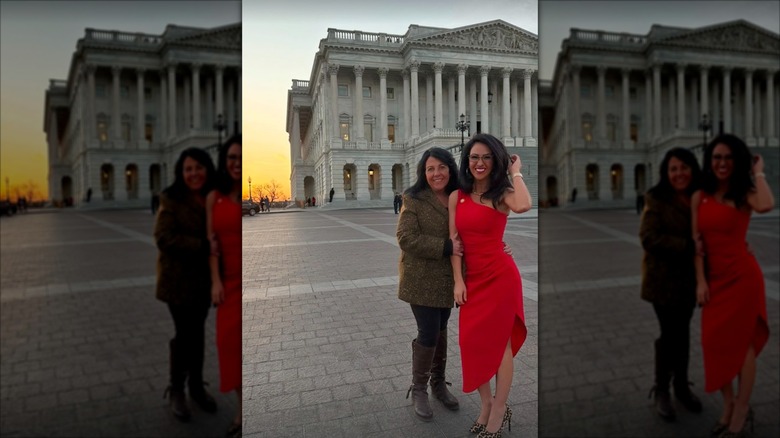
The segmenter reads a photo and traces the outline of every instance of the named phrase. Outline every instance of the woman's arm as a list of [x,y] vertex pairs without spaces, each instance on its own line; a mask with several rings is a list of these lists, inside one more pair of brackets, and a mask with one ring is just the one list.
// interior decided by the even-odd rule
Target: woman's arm
[[531,209],[532,205],[531,196],[521,174],[522,163],[518,155],[513,154],[511,157],[512,162],[509,167],[510,177],[514,188],[505,192],[502,200],[510,210],[516,213],[522,213]]
[[755,187],[755,189],[750,191],[747,196],[747,201],[753,211],[760,213],[765,213],[770,211],[774,206],[774,201],[772,193],[764,173],[764,162],[761,155],[755,155],[755,161],[753,165],[753,172]]
[[[465,305],[467,298],[466,288],[462,270],[462,255],[458,255],[457,253],[453,253],[450,258],[453,271],[454,285],[454,296],[455,300],[458,305]],[[449,229],[450,239],[454,241],[459,239],[457,229],[455,223],[455,217],[458,199],[458,191],[456,190],[450,194],[448,203]]]
[[709,300],[709,291],[704,266],[704,254],[699,250],[701,238],[698,229],[698,209],[701,199],[701,191],[696,191],[693,195],[691,201],[692,231],[692,236],[697,248],[694,258],[694,262],[696,274],[697,291],[697,303],[701,306],[705,305]]
[[154,233],[155,242],[158,249],[164,252],[187,253],[191,253],[201,251],[205,251],[208,245],[207,239],[204,237],[182,234],[175,210],[182,207],[177,205],[166,196],[161,195],[160,206],[155,224]]
[[222,286],[219,265],[219,256],[217,239],[213,229],[213,210],[217,194],[217,190],[212,190],[208,195],[206,199],[207,234],[211,249],[209,257],[209,266],[211,274],[212,285],[211,290],[212,303],[215,305],[221,304],[224,298],[224,290]]
[[442,259],[448,246],[448,240],[440,237],[424,234],[420,226],[418,213],[418,209],[424,208],[423,203],[410,197],[406,197],[403,202],[397,227],[397,237],[400,249],[405,252],[421,258],[432,259]]

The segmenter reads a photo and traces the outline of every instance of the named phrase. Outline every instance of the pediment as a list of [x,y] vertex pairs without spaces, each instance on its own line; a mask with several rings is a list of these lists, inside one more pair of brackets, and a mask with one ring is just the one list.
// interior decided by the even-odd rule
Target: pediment
[[242,28],[240,24],[235,24],[205,31],[179,38],[171,42],[181,45],[203,47],[212,47],[231,48],[240,50],[241,46]]
[[420,38],[415,42],[441,45],[474,48],[509,50],[538,53],[538,38],[534,35],[500,20],[446,31]]
[[659,43],[726,50],[770,52],[776,54],[780,51],[780,37],[759,27],[740,19],[739,21],[693,30],[662,39]]

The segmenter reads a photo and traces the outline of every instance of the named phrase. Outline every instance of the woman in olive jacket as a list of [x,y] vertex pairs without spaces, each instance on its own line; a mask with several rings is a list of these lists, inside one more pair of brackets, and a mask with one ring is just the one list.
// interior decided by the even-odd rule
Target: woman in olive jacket
[[692,238],[691,209],[691,196],[699,187],[701,172],[694,153],[682,148],[674,148],[667,152],[661,163],[659,183],[648,191],[645,197],[645,206],[641,217],[640,236],[643,249],[641,298],[652,303],[659,322],[661,333],[659,338],[655,340],[655,384],[651,393],[655,392],[655,404],[657,413],[663,418],[672,421],[676,416],[671,400],[669,387],[673,377],[675,397],[690,411],[699,412],[703,409],[700,400],[690,391],[688,377],[690,322],[696,302],[696,280],[694,262],[696,246]]
[[175,179],[173,184],[162,192],[154,230],[154,237],[158,248],[156,298],[167,303],[175,328],[175,337],[169,341],[170,355],[170,384],[165,392],[170,395],[170,405],[172,413],[181,420],[187,420],[190,416],[184,393],[185,379],[189,388],[190,396],[206,412],[216,412],[216,401],[204,389],[203,375],[205,324],[211,302],[211,283],[209,265],[211,246],[207,238],[206,223],[205,198],[213,186],[214,166],[208,153],[199,148],[190,148],[183,151],[175,165]]
[[457,168],[452,154],[443,149],[434,147],[424,152],[417,166],[417,182],[405,192],[397,229],[397,236],[401,253],[399,265],[399,298],[410,304],[417,323],[418,331],[416,339],[412,341],[412,359],[413,383],[407,395],[411,392],[415,413],[424,420],[430,420],[433,415],[428,399],[427,388],[430,379],[431,391],[448,409],[457,410],[460,402],[446,388],[445,375],[447,352],[447,324],[454,303],[452,270],[449,257],[454,252],[462,255],[462,244],[449,238],[447,201],[450,193],[457,188]]

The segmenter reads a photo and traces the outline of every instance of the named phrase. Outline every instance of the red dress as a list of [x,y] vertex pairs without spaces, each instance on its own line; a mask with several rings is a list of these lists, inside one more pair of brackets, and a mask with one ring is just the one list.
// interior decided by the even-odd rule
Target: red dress
[[463,378],[463,391],[468,394],[490,380],[497,372],[508,341],[511,337],[512,355],[516,355],[526,339],[527,331],[524,321],[524,315],[521,277],[513,258],[504,252],[502,240],[508,216],[497,210],[475,203],[470,196],[459,190],[455,219],[458,232],[464,247],[466,303],[460,307],[459,332]]
[[242,358],[241,345],[242,334],[241,287],[242,283],[241,244],[241,205],[233,201],[219,192],[212,211],[212,229],[216,233],[219,244],[221,277],[224,290],[224,302],[217,307],[216,338],[220,368],[220,389],[223,393],[237,389],[241,385],[242,373],[241,362]]
[[746,236],[751,215],[721,203],[702,191],[702,198],[698,210],[698,229],[702,236],[706,252],[705,261],[710,300],[702,309],[701,329],[706,391],[713,392],[731,382],[738,374],[745,359],[749,346],[753,346],[757,357],[768,340],[769,335],[763,274],[754,256],[747,251]]

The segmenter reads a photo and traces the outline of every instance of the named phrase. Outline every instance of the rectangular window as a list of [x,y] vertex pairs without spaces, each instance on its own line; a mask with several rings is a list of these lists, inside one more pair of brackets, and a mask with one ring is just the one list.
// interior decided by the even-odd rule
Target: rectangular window
[[125,141],[129,142],[131,139],[131,126],[129,122],[126,122],[122,123],[122,137]]
[[96,84],[95,87],[95,96],[98,98],[105,98],[106,96],[106,86],[103,84]]
[[107,140],[107,126],[106,122],[102,121],[99,121],[97,125],[98,137],[101,142],[106,142]]
[[348,97],[349,95],[349,89],[348,85],[343,84],[339,84],[338,87],[338,96],[341,97]]
[[615,141],[616,135],[616,126],[614,122],[608,122],[607,125],[607,137],[609,141]]
[[582,125],[582,133],[583,139],[587,142],[591,142],[593,138],[592,135],[592,124],[589,122],[583,122]]
[[148,123],[145,126],[145,137],[147,141],[151,143],[153,140],[153,128],[152,124]]
[[637,88],[635,87],[630,87],[629,90],[629,96],[631,100],[636,100],[637,98]]
[[349,134],[350,128],[349,123],[340,123],[340,137],[345,141],[349,141],[350,137],[350,132]]
[[388,134],[388,138],[391,143],[394,143],[395,141],[395,125],[387,125]]
[[372,124],[367,123],[365,124],[364,125],[364,130],[365,138],[366,138],[368,142],[373,142],[373,133]]
[[591,97],[591,89],[590,85],[581,85],[580,95],[583,97],[587,98]]
[[124,86],[120,86],[120,95],[121,99],[125,100],[129,99],[130,95],[130,90],[129,86],[123,85]]
[[371,87],[364,86],[363,89],[363,97],[366,98],[371,98],[372,96],[372,92]]
[[152,89],[147,87],[148,88],[144,88],[144,95],[146,100],[151,100],[152,98]]
[[632,142],[636,143],[638,140],[638,127],[637,123],[631,123],[630,128],[630,137]]
[[614,96],[614,86],[610,85],[606,85],[605,88],[605,97],[610,97]]
[[396,99],[395,98],[394,92],[394,88],[387,88],[387,99],[392,100]]

